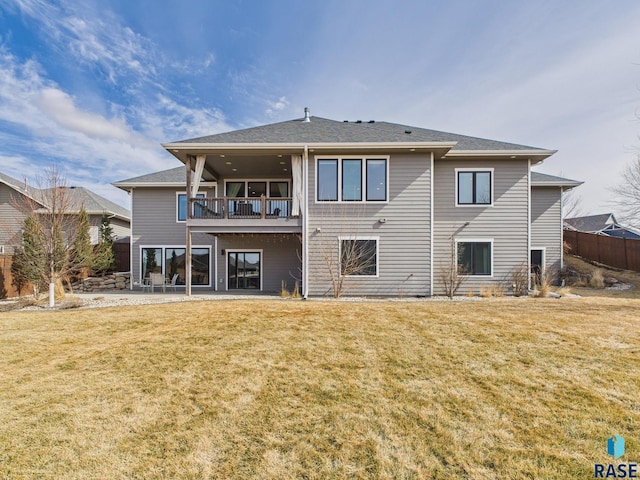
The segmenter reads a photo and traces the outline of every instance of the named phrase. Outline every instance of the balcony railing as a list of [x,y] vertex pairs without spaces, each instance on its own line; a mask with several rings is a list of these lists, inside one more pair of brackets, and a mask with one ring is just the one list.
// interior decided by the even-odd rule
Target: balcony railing
[[190,219],[262,219],[295,218],[292,214],[292,198],[268,198],[264,197],[256,198],[254,197],[248,198],[217,197],[219,198],[191,198]]

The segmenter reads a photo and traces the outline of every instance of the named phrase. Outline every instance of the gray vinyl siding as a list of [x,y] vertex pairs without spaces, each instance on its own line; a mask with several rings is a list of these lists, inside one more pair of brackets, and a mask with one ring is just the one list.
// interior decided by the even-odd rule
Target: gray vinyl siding
[[[476,295],[481,287],[493,284],[511,284],[509,277],[513,269],[527,267],[528,263],[528,201],[529,196],[528,175],[528,160],[444,160],[436,161],[434,170],[434,294],[444,294],[441,278],[451,257],[451,236],[458,240],[471,239],[493,239],[492,277],[474,276],[466,277],[457,294],[467,294],[472,288]],[[455,190],[456,168],[493,168],[493,206],[487,207],[464,206],[456,207]]]
[[561,212],[561,188],[557,187],[532,187],[532,196],[531,219],[532,226],[531,239],[531,249],[545,248],[544,257],[546,271],[557,272],[561,269],[562,242],[562,232],[561,227],[562,223]]
[[110,223],[112,228],[114,239],[119,239],[124,238],[130,236],[131,231],[129,222],[121,219],[116,218],[112,218]]
[[[316,159],[310,156],[308,200],[309,210],[308,237],[309,259],[309,295],[332,295],[330,278],[326,258],[331,258],[331,263],[338,268],[339,237],[355,238],[360,237],[378,237],[378,277],[352,276],[345,279],[345,295],[401,296],[406,295],[430,295],[430,236],[431,154],[396,154],[389,157],[389,202],[340,203],[322,202],[316,203]],[[362,157],[378,158],[382,155],[369,155]],[[386,223],[380,223],[378,219],[386,219]]]
[[[131,257],[132,267],[132,277],[134,282],[140,282],[141,271],[140,246],[186,246],[186,227],[184,222],[176,222],[176,192],[180,189],[172,188],[134,188],[132,192],[132,228],[131,235],[132,253]],[[195,246],[212,246],[211,254],[212,260],[216,257],[213,247],[215,238],[211,235],[193,233],[191,243]],[[209,288],[194,286],[194,289]]]
[[26,215],[18,205],[25,200],[24,196],[15,190],[0,182],[0,245],[5,247],[5,253],[10,254],[14,254],[14,247],[21,245],[21,233]]
[[[110,225],[112,229],[112,235],[114,240],[116,240],[130,236],[130,223],[124,220],[117,218],[110,218]],[[93,214],[89,216],[89,223],[93,230],[92,239],[96,244],[99,241],[100,229],[102,222],[102,214]]]
[[[301,244],[299,235],[289,234],[246,234],[242,235],[219,235],[217,244],[216,253],[218,260],[217,265],[218,291],[227,291],[227,251],[251,251],[262,250],[261,260],[262,286],[262,292],[280,292],[282,281],[285,281],[287,290],[292,291],[296,280],[301,280]],[[225,256],[221,255],[222,250],[226,251]]]

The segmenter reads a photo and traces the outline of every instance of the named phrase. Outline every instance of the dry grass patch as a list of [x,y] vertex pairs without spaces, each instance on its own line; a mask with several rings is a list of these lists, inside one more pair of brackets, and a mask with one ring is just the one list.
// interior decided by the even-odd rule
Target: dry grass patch
[[601,299],[566,300],[488,299],[481,302],[369,303],[319,302],[206,302],[84,311],[5,313],[0,323],[0,478],[308,478],[312,479],[353,478],[587,478],[593,474],[593,462],[608,462],[603,443],[613,433],[624,435],[630,456],[638,451],[640,372],[640,301]]
[[[584,278],[584,284],[579,286],[571,286],[573,292],[582,296],[619,298],[640,299],[640,273],[627,270],[614,269],[601,265],[597,267],[589,263],[578,257],[569,255],[565,255],[565,264],[570,268],[578,272]],[[610,277],[614,277],[622,282],[634,285],[634,289],[619,291],[602,289],[603,284],[601,283],[602,277]],[[589,285],[592,275],[597,271],[595,283]]]

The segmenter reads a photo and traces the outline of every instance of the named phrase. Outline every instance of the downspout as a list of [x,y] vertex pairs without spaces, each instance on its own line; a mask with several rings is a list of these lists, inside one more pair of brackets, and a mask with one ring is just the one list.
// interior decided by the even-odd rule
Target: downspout
[[434,162],[434,153],[431,151],[430,164],[430,237],[429,241],[430,275],[430,289],[429,296],[434,296]]
[[[130,239],[129,243],[130,257],[130,291],[133,291],[134,284],[133,271],[133,242],[134,236],[133,232],[134,220],[134,213],[133,202],[134,188],[131,188],[130,195],[131,214],[130,221]],[[143,283],[142,272],[139,272],[140,282],[140,286]],[[140,257],[139,262],[140,266],[142,262]]]
[[302,160],[303,164],[303,187],[302,189],[304,202],[302,231],[302,249],[303,299],[307,299],[309,290],[308,257],[308,205],[309,201],[308,194],[308,145],[304,145],[303,158]]
[[531,200],[532,196],[531,181],[531,161],[529,158],[528,162],[527,183],[528,192],[527,203],[528,214],[527,217],[528,218],[527,227],[527,251],[526,255],[527,263],[527,274],[528,282],[527,280],[528,290],[532,289],[531,280],[531,215]]
[[563,222],[564,214],[563,216],[564,201],[563,203],[564,197],[564,187],[560,187],[560,245],[560,270],[562,270],[564,265],[564,246],[563,237],[564,235]]

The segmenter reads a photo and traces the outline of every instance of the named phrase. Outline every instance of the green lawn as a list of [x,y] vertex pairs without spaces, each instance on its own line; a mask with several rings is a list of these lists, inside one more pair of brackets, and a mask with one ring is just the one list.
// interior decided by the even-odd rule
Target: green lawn
[[236,478],[240,479],[425,478],[593,478],[593,464],[612,461],[606,454],[606,439],[617,432],[626,439],[625,461],[640,461],[640,300],[609,298],[575,299],[488,299],[480,301],[426,302],[217,301],[77,311],[1,313],[0,340],[0,478]]

